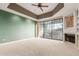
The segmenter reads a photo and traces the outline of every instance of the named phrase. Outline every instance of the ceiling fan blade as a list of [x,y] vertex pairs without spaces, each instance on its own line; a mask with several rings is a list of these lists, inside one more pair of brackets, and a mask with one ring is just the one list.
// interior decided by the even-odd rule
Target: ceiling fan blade
[[31,4],[34,6],[38,6],[39,5]]
[[40,6],[41,11],[43,11],[43,10]]
[[46,5],[41,5],[41,7],[49,7]]

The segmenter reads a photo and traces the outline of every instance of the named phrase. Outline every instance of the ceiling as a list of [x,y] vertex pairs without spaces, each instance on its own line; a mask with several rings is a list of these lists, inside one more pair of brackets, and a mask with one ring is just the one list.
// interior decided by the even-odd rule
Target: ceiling
[[64,3],[64,8],[62,9],[54,15],[51,17],[45,18],[40,20],[42,21],[49,20],[62,17],[71,16],[73,15],[71,14],[75,14],[74,13],[79,7],[79,3]]
[[17,3],[17,4],[26,9],[37,15],[42,15],[40,14],[46,13],[51,11],[56,7],[58,3],[41,3],[44,5],[48,5],[48,7],[43,7],[41,8],[45,11],[41,12],[43,11],[39,10],[41,9],[36,6],[32,6],[32,4],[39,4],[37,3]]
[[[36,20],[36,21],[49,20],[49,19],[52,19],[57,17],[60,17],[61,16],[61,17],[67,16],[71,14],[76,10],[76,8],[79,8],[79,3],[64,3],[64,8],[62,8],[62,9],[52,16],[47,18],[49,18],[39,19],[39,20],[34,18],[27,15],[24,15],[24,14],[18,12],[10,9],[11,9],[7,8],[10,3],[0,3],[0,9],[22,16],[23,16],[27,18],[29,18],[33,20]],[[58,4],[58,3],[52,3],[52,6],[51,6],[52,8],[49,9],[52,10],[55,7],[56,4]],[[18,5],[21,5],[22,4],[22,5],[25,4],[27,5],[30,4],[31,5],[30,3],[17,3]],[[39,8],[33,6],[33,8],[30,9],[33,9],[34,8],[34,9],[37,8],[39,10]],[[39,12],[36,11],[35,9],[34,12],[31,11],[33,13],[35,12],[35,13],[39,13]],[[40,14],[42,14],[40,9]],[[51,4],[51,3],[47,3],[47,4]],[[53,4],[55,4],[53,8]],[[49,10],[45,12],[49,12]],[[32,6],[31,6],[32,7]],[[24,7],[25,8],[25,7]],[[30,11],[30,10],[29,10]],[[39,14],[38,15],[39,15]]]
[[[36,9],[32,8],[32,5],[33,4],[29,3],[26,3],[27,4],[23,6],[21,6],[21,4],[14,3],[10,3],[7,8],[18,12],[26,15],[37,19],[39,20],[40,19],[46,18],[50,17],[54,15],[58,12],[64,7],[64,3],[56,3],[55,2],[56,6],[54,5],[52,10],[50,7],[51,10],[47,9],[48,10],[44,12],[46,13],[41,13],[41,9],[40,12],[38,8]],[[31,5],[30,7],[27,7],[31,9],[25,9],[27,8],[23,7],[27,5],[28,6],[28,4]],[[39,11],[37,12],[39,15],[35,14],[36,12],[37,9]],[[30,11],[33,10],[34,9],[34,11]],[[53,4],[55,3],[51,3],[52,4]],[[33,7],[35,7],[34,5]],[[47,2],[47,4],[48,4],[48,3]],[[23,5],[23,4],[22,3],[22,5]],[[48,8],[48,7],[47,6],[47,8]],[[40,13],[41,14],[39,14],[39,13]],[[24,3],[24,4],[25,4],[25,3]],[[50,3],[49,3],[49,4],[50,4]]]

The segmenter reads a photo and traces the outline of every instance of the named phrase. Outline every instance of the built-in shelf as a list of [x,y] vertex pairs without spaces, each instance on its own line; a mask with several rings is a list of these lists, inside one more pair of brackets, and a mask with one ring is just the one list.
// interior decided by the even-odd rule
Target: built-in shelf
[[79,32],[79,13],[77,9],[77,32]]

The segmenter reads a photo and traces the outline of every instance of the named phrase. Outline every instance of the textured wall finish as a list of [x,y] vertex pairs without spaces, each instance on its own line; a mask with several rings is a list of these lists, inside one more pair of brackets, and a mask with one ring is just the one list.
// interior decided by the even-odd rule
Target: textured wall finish
[[16,40],[30,38],[31,37],[35,37],[35,22],[29,19],[27,19],[23,17],[10,13],[0,10],[0,42],[2,43],[3,42],[7,42]]

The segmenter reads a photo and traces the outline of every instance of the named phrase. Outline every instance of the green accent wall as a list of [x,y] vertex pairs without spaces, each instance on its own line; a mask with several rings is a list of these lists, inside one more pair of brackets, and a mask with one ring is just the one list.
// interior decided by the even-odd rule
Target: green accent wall
[[8,12],[1,10],[0,11],[0,43],[13,41],[23,39],[32,38],[30,37],[35,37],[35,21],[31,20],[27,18],[22,17]]

